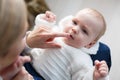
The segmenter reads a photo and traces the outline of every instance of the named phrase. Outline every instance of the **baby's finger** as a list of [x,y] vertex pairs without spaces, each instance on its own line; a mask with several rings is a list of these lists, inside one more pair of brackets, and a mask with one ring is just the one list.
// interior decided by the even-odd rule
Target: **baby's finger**
[[101,70],[99,71],[101,76],[104,77],[108,74],[108,71],[104,70]]
[[105,61],[101,61],[100,64],[100,68],[103,69],[101,68],[108,70],[108,67],[106,62]]
[[101,62],[99,60],[95,60],[94,64],[95,63],[97,65]]
[[107,66],[106,61],[102,60],[104,61],[100,61],[101,64],[106,64]]
[[100,66],[100,61],[99,60],[95,60],[94,64],[95,62],[95,68],[98,70]]
[[108,67],[105,65],[101,65],[99,69],[100,73],[101,72],[103,71],[104,73],[104,71],[108,73]]

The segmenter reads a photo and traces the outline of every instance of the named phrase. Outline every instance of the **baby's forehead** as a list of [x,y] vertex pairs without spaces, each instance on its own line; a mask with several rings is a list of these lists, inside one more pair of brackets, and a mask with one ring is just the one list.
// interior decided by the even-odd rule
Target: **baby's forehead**
[[83,14],[87,15],[88,14],[94,16],[102,16],[99,14],[100,13],[95,10],[89,9],[84,9],[79,11],[78,12],[76,15],[81,15],[81,14],[85,15]]
[[81,21],[81,19],[87,21],[88,23],[88,20],[91,24],[91,22],[95,24],[97,27],[102,28],[99,30],[103,29],[104,31],[102,32],[104,32],[106,27],[104,18],[102,14],[96,10],[87,8],[88,9],[84,9],[79,11],[78,12],[76,15],[76,17],[80,19]]
[[94,10],[90,9],[85,9],[81,10],[74,16],[80,19],[83,18],[90,20],[88,19],[92,20],[90,19],[97,21],[95,20],[102,22],[103,22],[103,18],[101,14],[98,12]]

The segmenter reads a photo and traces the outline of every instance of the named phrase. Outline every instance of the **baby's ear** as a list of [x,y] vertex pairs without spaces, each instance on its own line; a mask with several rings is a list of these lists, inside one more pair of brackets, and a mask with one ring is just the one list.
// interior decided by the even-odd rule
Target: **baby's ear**
[[96,42],[95,40],[93,41],[84,47],[88,48],[91,48]]

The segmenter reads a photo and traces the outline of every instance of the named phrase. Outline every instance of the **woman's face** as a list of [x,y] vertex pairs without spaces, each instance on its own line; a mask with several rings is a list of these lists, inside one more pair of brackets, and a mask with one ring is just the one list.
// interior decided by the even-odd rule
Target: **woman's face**
[[25,33],[27,29],[27,28],[26,26],[23,30],[23,33],[22,31],[18,38],[11,46],[8,50],[7,52],[8,54],[4,57],[0,57],[0,70],[1,70],[6,67],[10,65],[17,60],[18,57],[21,52],[23,51],[24,47],[25,47],[23,38]]

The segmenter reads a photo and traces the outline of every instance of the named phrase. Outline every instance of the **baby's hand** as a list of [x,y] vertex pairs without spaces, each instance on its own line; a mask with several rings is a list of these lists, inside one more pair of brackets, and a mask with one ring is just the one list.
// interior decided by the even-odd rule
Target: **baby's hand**
[[95,63],[94,78],[96,80],[106,77],[108,74],[108,67],[106,62],[104,61],[100,61],[96,60]]
[[46,11],[45,14],[46,15],[42,18],[50,22],[54,22],[56,19],[56,15],[53,13],[49,11]]

